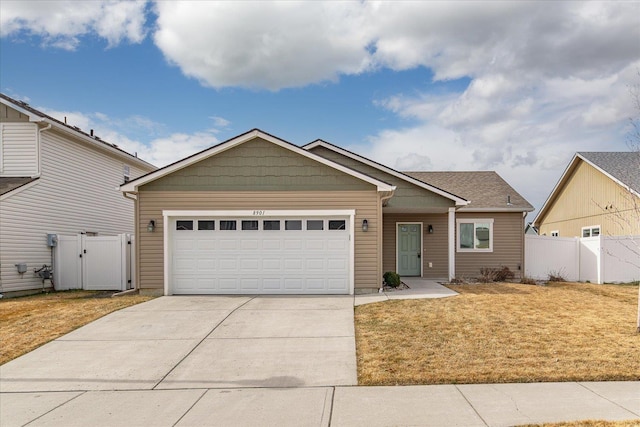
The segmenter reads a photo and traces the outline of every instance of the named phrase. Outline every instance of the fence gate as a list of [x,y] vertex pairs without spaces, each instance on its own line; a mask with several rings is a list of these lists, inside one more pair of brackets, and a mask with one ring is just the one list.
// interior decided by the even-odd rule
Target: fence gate
[[83,234],[73,236],[64,236],[58,235],[58,242],[54,254],[54,283],[57,290],[75,289],[96,290],[126,290],[134,287],[133,279],[134,261],[134,238],[129,234],[122,234],[115,236],[87,236]]

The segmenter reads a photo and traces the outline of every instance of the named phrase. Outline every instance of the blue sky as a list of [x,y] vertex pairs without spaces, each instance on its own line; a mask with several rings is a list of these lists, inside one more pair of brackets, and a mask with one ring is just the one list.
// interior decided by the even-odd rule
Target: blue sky
[[638,116],[627,89],[640,83],[640,2],[219,2],[19,1],[3,0],[0,4],[0,90],[58,118],[88,130],[157,165],[161,166],[256,127],[299,145],[321,138],[400,170],[496,170],[539,209],[575,151],[627,151],[628,118]]

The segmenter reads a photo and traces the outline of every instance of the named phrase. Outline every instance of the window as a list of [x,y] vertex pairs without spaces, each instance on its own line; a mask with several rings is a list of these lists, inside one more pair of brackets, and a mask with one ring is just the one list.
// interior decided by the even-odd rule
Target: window
[[344,220],[329,220],[329,225],[328,229],[331,230],[345,230],[346,228],[346,221]]
[[280,230],[280,221],[278,220],[264,220],[263,223],[263,230],[271,231],[275,231]]
[[215,221],[213,220],[199,220],[198,223],[198,230],[215,230]]
[[582,230],[582,237],[596,237],[600,235],[600,226],[589,226],[587,227],[583,227]]
[[312,231],[319,230],[323,230],[324,228],[324,221],[322,220],[307,220],[307,230],[314,230]]
[[555,231],[551,231],[550,233],[552,237],[559,237],[559,231],[557,230],[553,230]]
[[241,229],[244,230],[258,230],[258,221],[256,220],[242,220],[241,223]]
[[237,222],[234,220],[220,220],[219,222],[219,226],[220,230],[228,230],[226,231],[232,230],[236,230]]
[[458,241],[457,250],[460,252],[468,251],[487,252],[493,252],[493,219],[457,219],[458,231]]
[[187,230],[193,230],[193,221],[191,220],[180,220],[176,221],[176,230],[182,231]]
[[285,230],[302,230],[302,221],[300,220],[285,220]]
[[130,181],[130,168],[128,165],[124,165],[123,168],[124,181],[125,183]]

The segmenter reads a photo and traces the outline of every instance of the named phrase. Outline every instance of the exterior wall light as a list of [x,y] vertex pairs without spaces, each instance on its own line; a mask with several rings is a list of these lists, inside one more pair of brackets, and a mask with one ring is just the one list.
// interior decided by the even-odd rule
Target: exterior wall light
[[431,234],[432,234],[434,230],[432,225],[430,223],[428,226],[428,233]]
[[147,231],[150,232],[154,232],[156,227],[155,220],[151,219],[153,220],[150,220],[147,226]]
[[362,230],[363,232],[367,232],[368,230],[368,221],[367,219],[363,219],[362,224]]

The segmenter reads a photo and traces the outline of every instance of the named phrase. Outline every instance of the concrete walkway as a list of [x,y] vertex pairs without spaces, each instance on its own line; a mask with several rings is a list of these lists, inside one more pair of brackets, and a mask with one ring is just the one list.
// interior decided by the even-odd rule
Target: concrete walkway
[[230,426],[383,426],[412,425],[435,426],[501,426],[569,420],[595,419],[618,420],[640,419],[640,382],[568,383],[416,386],[402,387],[357,387],[352,296],[323,297],[164,297],[110,314],[0,367],[0,426]]
[[391,291],[379,293],[355,295],[354,304],[356,306],[389,300],[412,299],[419,299],[442,298],[454,296],[459,294],[441,285],[434,280],[413,277],[405,278],[403,276],[402,281],[410,288],[408,289]]

